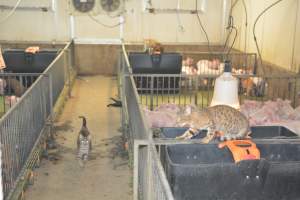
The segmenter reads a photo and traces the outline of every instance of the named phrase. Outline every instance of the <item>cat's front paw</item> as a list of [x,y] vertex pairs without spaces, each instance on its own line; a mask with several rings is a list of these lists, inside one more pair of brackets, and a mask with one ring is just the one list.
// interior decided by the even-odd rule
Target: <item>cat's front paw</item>
[[206,137],[202,139],[201,142],[201,143],[205,144],[208,144],[211,140],[211,138],[207,137]]

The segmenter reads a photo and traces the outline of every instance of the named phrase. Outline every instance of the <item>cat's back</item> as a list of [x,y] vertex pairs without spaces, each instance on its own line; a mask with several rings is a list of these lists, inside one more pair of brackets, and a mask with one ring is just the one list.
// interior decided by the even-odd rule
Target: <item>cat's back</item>
[[249,124],[248,120],[247,119],[244,114],[243,114],[239,111],[229,106],[225,105],[218,105],[207,108],[207,109],[210,115],[211,121],[212,119],[214,123],[217,128],[217,129],[221,129],[226,131],[235,130],[237,131],[241,129],[248,128]]

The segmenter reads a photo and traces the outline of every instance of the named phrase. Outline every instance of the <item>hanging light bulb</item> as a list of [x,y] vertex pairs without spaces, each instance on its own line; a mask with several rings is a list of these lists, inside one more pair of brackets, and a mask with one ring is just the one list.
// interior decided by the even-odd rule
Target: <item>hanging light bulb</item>
[[222,74],[216,79],[215,84],[213,98],[211,103],[210,106],[219,105],[227,105],[237,109],[241,108],[240,107],[240,105],[238,97],[238,79],[233,76],[232,77],[231,69],[231,65],[230,61],[225,61],[225,66],[223,74]]

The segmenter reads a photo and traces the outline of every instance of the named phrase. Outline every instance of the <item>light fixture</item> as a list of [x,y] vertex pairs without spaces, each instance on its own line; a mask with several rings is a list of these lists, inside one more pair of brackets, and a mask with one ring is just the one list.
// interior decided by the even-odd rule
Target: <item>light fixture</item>
[[216,80],[215,82],[213,98],[211,103],[210,106],[219,105],[227,105],[237,109],[241,108],[240,107],[240,105],[238,97],[238,80],[236,77],[232,76],[231,69],[231,65],[230,61],[225,61],[225,66],[224,73],[219,76]]

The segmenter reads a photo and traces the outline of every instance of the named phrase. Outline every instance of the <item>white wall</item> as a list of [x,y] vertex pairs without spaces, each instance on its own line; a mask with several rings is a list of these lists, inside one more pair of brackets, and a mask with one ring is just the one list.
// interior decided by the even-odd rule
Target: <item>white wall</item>
[[[56,12],[29,11],[22,10],[18,10],[6,21],[2,24],[0,24],[1,29],[0,34],[0,40],[35,41],[50,41],[55,39],[61,41],[68,40],[69,36],[69,25],[67,8],[67,4],[66,0],[58,0],[56,7],[57,8]],[[8,11],[7,10],[3,11],[0,11],[0,22],[3,17],[7,15]],[[16,2],[16,0],[12,0],[10,1]]]
[[[257,28],[257,37],[262,51],[263,59],[286,68],[294,70],[299,69],[300,61],[300,4],[298,0],[284,0],[269,11],[259,22]],[[133,42],[140,42],[147,38],[153,38],[165,43],[193,43],[206,42],[204,35],[200,28],[195,15],[187,14],[180,14],[180,20],[186,31],[181,32],[178,27],[178,19],[176,14],[151,14],[143,12],[143,0],[126,0],[126,7],[127,12],[125,16],[126,22],[124,26],[123,33],[126,41]],[[65,41],[70,39],[70,17],[69,0],[53,0],[56,4],[56,12],[26,11],[17,10],[15,14],[7,20],[4,24],[0,24],[1,29],[0,34],[0,40],[23,41]],[[86,16],[74,16],[75,37],[84,40],[117,40],[120,36],[120,27],[110,29],[104,27],[96,23]],[[223,42],[224,0],[206,0],[207,4],[205,13],[200,15],[212,43],[219,43]],[[248,9],[247,50],[249,52],[256,52],[252,34],[252,27],[255,19],[264,8],[274,2],[274,0],[245,0]],[[233,12],[235,23],[239,31],[235,47],[244,51],[245,15],[241,0],[240,0]],[[177,0],[152,0],[154,7],[163,8],[177,8]],[[104,15],[100,15],[96,18],[107,24],[114,24],[119,22],[119,19],[112,19]],[[179,0],[182,7],[188,9],[193,8],[193,0]],[[8,11],[4,11],[0,10],[0,19],[7,14]],[[37,1],[35,0],[22,0],[25,1]],[[16,2],[18,0],[8,0]]]
[[[300,4],[298,0],[284,0],[272,8],[261,18],[257,25],[256,32],[263,59],[270,62],[291,70],[297,71],[299,69],[300,61],[300,18],[299,14],[300,8],[299,9]],[[256,52],[255,44],[253,38],[252,29],[255,19],[264,8],[274,2],[274,0],[245,0],[248,11],[248,21],[249,21],[247,33],[248,34],[247,41],[247,52]],[[240,0],[233,12],[234,19],[235,23],[239,30],[239,35],[235,47],[244,51],[245,43],[245,13]]]
[[300,3],[298,0],[298,11],[296,23],[295,37],[295,41],[294,45],[295,49],[293,58],[292,69],[298,72],[300,72]]
[[[180,14],[179,16],[185,31],[181,32],[178,27],[178,18],[176,14],[149,14],[142,11],[142,0],[132,0],[128,2],[127,8],[128,12],[126,16],[126,20],[127,22],[124,29],[124,36],[127,41],[141,41],[145,38],[155,38],[163,42],[206,42],[205,38],[201,30],[197,21],[196,15],[186,14]],[[221,39],[223,14],[222,10],[223,0],[207,0],[207,9],[205,14],[199,14],[208,33],[210,40],[214,43],[218,43]],[[110,32],[106,29],[100,26],[96,30],[88,34],[80,32],[77,34],[83,37],[96,37],[99,32],[104,32],[105,37],[110,37],[110,35],[117,37],[118,35],[112,31]],[[176,0],[167,0],[161,1],[157,0],[152,2],[154,6],[160,7],[160,4],[165,4],[170,5],[171,8],[176,8]],[[84,22],[90,23],[89,27],[96,24],[83,17],[87,20]],[[181,1],[183,7],[185,1]],[[188,0],[189,3],[192,0]]]
[[[127,41],[136,42],[140,42],[145,38],[154,38],[162,42],[174,43],[177,42],[188,42],[192,43],[201,42],[206,42],[203,32],[201,31],[195,15],[187,14],[180,14],[180,19],[185,29],[184,33],[178,30],[178,22],[176,14],[150,14],[142,11],[143,5],[143,0],[128,0],[126,3],[126,23],[124,26],[124,36]],[[64,41],[70,39],[70,22],[68,0],[54,0],[57,5],[57,12],[25,11],[16,10],[16,13],[3,24],[1,23],[0,40],[43,41],[52,41],[50,40]],[[120,36],[120,27],[110,29],[102,26],[93,21],[88,16],[74,16],[75,37],[81,39],[118,39]],[[209,35],[209,37],[212,43],[218,43],[222,41],[223,26],[223,0],[206,0],[207,4],[205,13],[200,15]],[[159,7],[167,5],[173,8],[177,8],[177,0],[153,0],[153,5]],[[100,15],[96,18],[107,24],[114,24],[119,22],[118,19],[112,19],[104,15]],[[185,8],[189,8],[193,6],[193,0],[180,0],[180,4]],[[6,15],[8,11],[0,11],[0,18]],[[28,1],[36,1],[34,0],[25,0]]]

